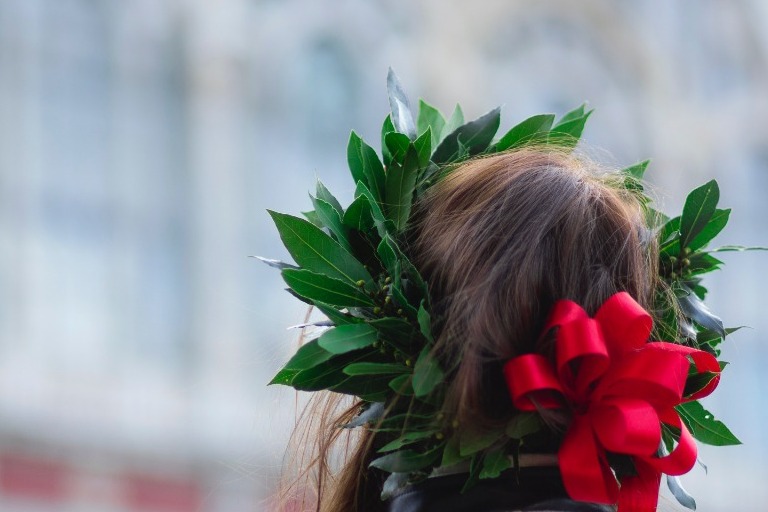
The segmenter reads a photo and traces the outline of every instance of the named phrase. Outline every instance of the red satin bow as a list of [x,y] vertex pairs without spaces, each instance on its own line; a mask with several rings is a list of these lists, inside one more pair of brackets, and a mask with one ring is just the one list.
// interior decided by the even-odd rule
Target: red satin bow
[[[539,408],[571,408],[573,419],[560,448],[558,458],[566,491],[575,500],[619,505],[619,511],[643,512],[656,510],[661,473],[679,475],[688,472],[696,462],[697,449],[692,437],[674,408],[678,404],[708,395],[718,385],[720,368],[716,359],[706,352],[667,342],[647,342],[652,328],[652,318],[628,293],[620,292],[609,298],[591,319],[577,303],[566,300],[556,302],[544,331],[557,327],[554,365],[541,354],[528,354],[511,359],[504,365],[504,373],[514,405],[520,410],[533,411]],[[620,488],[606,458],[606,452],[631,455],[638,474],[622,478]],[[689,356],[697,372],[712,372],[717,374],[703,389],[685,398],[683,393],[690,366]],[[669,455],[662,457],[656,455],[660,445],[662,422],[681,431],[679,442]]]

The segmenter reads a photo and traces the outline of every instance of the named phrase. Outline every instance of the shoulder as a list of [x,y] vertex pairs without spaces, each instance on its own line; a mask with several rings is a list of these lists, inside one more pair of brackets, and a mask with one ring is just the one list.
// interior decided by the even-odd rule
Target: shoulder
[[614,507],[591,503],[578,502],[569,499],[563,488],[558,468],[528,468],[517,476],[509,472],[496,479],[482,480],[469,490],[461,491],[467,477],[463,474],[443,476],[430,479],[402,490],[385,503],[386,512],[560,512],[615,512]]
[[554,499],[540,502],[521,509],[521,512],[608,512],[615,512],[616,508],[612,506],[592,503],[579,502],[568,499]]

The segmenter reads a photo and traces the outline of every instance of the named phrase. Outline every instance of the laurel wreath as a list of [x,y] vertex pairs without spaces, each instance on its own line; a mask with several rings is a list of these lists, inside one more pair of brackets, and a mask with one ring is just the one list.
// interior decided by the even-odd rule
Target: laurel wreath
[[[499,107],[467,123],[458,104],[449,119],[434,107],[420,99],[416,117],[397,77],[390,69],[387,82],[391,112],[384,121],[381,134],[382,157],[353,131],[347,147],[347,162],[356,187],[353,201],[345,208],[319,180],[310,210],[300,217],[269,211],[285,246],[296,264],[261,258],[266,263],[279,269],[291,295],[321,311],[328,319],[314,324],[328,329],[301,347],[270,382],[305,391],[327,390],[359,397],[363,403],[359,415],[344,428],[366,427],[375,431],[385,440],[371,466],[390,473],[382,491],[385,498],[404,485],[426,478],[436,467],[467,463],[470,469],[465,489],[480,479],[493,478],[512,466],[522,446],[546,429],[535,413],[519,413],[502,429],[478,432],[458,426],[441,412],[445,383],[450,376],[433,355],[432,312],[428,285],[400,247],[414,202],[434,183],[468,158],[507,151],[530,144],[569,149],[575,147],[592,112],[582,105],[557,119],[553,114],[534,115],[497,137],[500,121]],[[669,303],[669,293],[658,291],[656,309],[665,313],[656,326],[657,338],[690,345],[720,357],[720,343],[732,332],[703,302],[707,293],[701,277],[722,267],[717,252],[763,249],[730,245],[709,250],[709,243],[726,227],[731,210],[718,208],[719,188],[715,179],[693,190],[687,197],[681,215],[670,218],[653,207],[641,184],[648,160],[621,170],[625,187],[639,194],[646,208],[648,225],[659,241],[661,278],[677,299],[682,316]],[[727,427],[695,400],[676,407],[686,425],[698,442],[721,446],[741,443]],[[686,395],[705,387],[715,374],[692,374],[686,385]],[[672,477],[669,486],[682,504],[691,507],[693,500]],[[667,450],[673,448],[677,433],[666,428],[662,436]],[[613,468],[620,471],[621,460]]]

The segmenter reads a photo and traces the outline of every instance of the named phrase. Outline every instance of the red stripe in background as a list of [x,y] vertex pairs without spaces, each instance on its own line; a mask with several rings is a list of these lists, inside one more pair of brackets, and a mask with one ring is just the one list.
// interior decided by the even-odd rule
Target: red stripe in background
[[6,453],[0,455],[0,491],[9,496],[22,497],[51,502],[62,502],[68,499],[68,468],[63,464],[27,455]]
[[124,494],[125,503],[131,510],[159,512],[198,512],[202,506],[202,494],[199,486],[195,481],[139,475],[127,475],[122,479],[125,495]]

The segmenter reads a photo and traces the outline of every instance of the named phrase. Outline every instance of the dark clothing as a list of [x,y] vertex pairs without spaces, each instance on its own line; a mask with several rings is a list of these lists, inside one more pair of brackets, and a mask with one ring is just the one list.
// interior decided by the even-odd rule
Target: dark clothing
[[520,469],[519,480],[513,471],[507,471],[498,478],[481,480],[473,487],[464,493],[460,492],[467,478],[467,474],[458,474],[436,477],[406,488],[388,501],[387,512],[494,512],[529,511],[613,512],[615,508],[610,506],[572,501],[567,496],[557,467],[529,467]]

